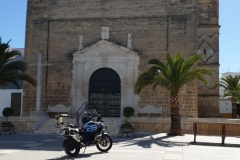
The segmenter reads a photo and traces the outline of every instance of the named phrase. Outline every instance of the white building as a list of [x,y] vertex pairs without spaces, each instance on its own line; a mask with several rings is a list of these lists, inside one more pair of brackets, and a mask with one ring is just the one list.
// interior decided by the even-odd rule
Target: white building
[[[225,97],[223,97],[224,93],[224,89],[223,87],[219,87],[219,93],[220,97],[219,102],[219,110],[222,118],[231,118],[232,116],[232,104],[230,98],[229,100],[229,96]],[[223,78],[224,78],[231,75],[232,76],[240,75],[240,72],[226,72],[221,74],[221,78],[219,80],[220,83],[222,77]],[[239,105],[238,101],[237,103],[237,107]]]
[[[10,107],[14,109],[14,113],[13,116],[20,116],[22,111],[22,98],[23,92],[22,81],[19,81],[19,90],[15,85],[11,84],[10,84],[6,87],[0,87],[0,97],[1,101],[0,106],[0,116],[2,116],[2,110],[6,107]],[[14,50],[17,50],[21,52],[22,54],[22,56],[15,59],[19,60],[23,60],[24,58],[24,48],[14,48]]]
[[[219,80],[220,83],[222,77],[223,78],[224,78],[231,75],[231,76],[235,77],[233,76],[240,75],[240,72],[226,72],[221,74],[221,78]],[[223,87],[219,87],[219,94],[221,98],[225,98],[223,97],[224,93],[224,88]]]

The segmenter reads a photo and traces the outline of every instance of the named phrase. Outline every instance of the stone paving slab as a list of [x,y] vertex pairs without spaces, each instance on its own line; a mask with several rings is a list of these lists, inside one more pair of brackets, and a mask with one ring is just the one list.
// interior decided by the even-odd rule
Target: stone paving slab
[[[240,155],[239,148],[240,150],[240,138],[232,137],[227,137],[225,141],[226,145],[221,145],[221,137],[205,136],[197,136],[197,143],[193,143],[193,135],[178,136],[174,137],[169,137],[164,133],[158,134],[144,133],[137,133],[135,137],[113,137],[113,141],[114,143],[112,149],[107,153],[100,153],[95,146],[89,147],[85,149],[81,149],[81,153],[73,159],[104,160],[108,159],[115,160],[185,160],[237,160]],[[13,159],[32,160],[50,160],[57,159],[68,160],[72,159],[65,154],[61,145],[62,141],[58,135],[54,134],[43,135],[39,134],[18,134],[14,135],[0,135],[0,159],[9,160]],[[13,143],[14,139],[16,143]]]

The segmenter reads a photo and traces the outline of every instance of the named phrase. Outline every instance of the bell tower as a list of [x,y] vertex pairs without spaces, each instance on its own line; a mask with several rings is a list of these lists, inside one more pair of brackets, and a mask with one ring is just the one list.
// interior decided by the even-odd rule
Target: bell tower
[[213,88],[213,84],[218,83],[219,81],[219,42],[219,31],[220,27],[219,22],[219,0],[198,0],[197,9],[197,53],[204,55],[198,65],[200,67],[205,67],[211,70],[214,75],[207,77],[208,82],[207,86],[199,82],[198,87],[198,111],[199,117],[218,117],[219,111],[219,88]]

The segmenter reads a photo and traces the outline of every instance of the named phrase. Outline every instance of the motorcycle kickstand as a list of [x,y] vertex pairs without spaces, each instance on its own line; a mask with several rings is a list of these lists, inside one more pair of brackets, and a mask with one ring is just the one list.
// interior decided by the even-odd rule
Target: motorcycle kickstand
[[84,154],[87,147],[86,145],[85,148],[83,152]]

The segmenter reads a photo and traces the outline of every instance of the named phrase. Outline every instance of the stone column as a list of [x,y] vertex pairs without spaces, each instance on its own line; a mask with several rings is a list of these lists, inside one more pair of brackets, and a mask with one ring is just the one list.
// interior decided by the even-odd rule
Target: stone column
[[39,117],[46,116],[46,112],[41,110],[42,104],[42,66],[45,65],[49,65],[47,64],[43,64],[42,61],[43,60],[42,56],[42,52],[39,52],[38,54],[37,71],[37,85],[36,106],[36,111],[32,111],[30,114],[30,116],[35,117]]
[[42,94],[42,58],[43,60],[42,55],[42,53],[38,53],[38,57],[37,72],[37,88],[36,103],[36,111],[40,111],[41,110]]

